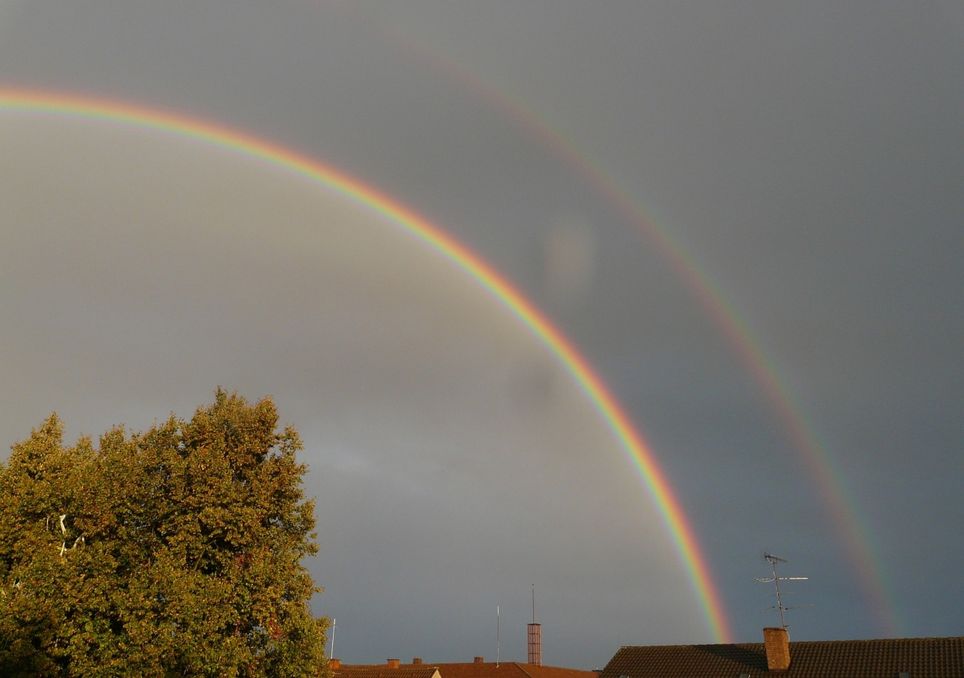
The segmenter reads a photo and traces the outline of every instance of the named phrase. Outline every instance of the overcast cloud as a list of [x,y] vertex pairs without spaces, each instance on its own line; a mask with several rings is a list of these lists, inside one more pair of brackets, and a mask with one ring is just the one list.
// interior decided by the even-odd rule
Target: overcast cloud
[[[696,532],[738,641],[756,641],[773,616],[760,555],[765,548],[791,559],[790,571],[812,577],[794,589],[794,601],[814,605],[790,613],[794,639],[959,635],[963,525],[964,249],[964,13],[955,3],[469,2],[45,2],[0,2],[0,85],[91,95],[181,112],[281,143],[345,171],[412,207],[474,250],[521,288],[579,346],[650,442]],[[350,663],[420,655],[433,662],[495,656],[495,605],[503,607],[503,658],[523,660],[529,586],[536,584],[547,664],[599,667],[623,644],[710,642],[710,631],[652,499],[597,412],[549,351],[474,282],[394,225],[313,184],[201,143],[95,121],[0,111],[0,373],[4,386],[0,439],[11,444],[56,408],[73,436],[125,422],[137,430],[173,410],[186,417],[221,384],[255,398],[268,393],[305,438],[309,493],[317,496],[321,554],[308,566],[325,589],[314,608],[338,620],[335,654]],[[659,247],[608,197],[615,189],[644,207],[744,326],[790,398],[775,404]],[[778,414],[788,402],[830,460],[879,569],[895,629],[867,596],[870,575],[856,568],[819,482]],[[610,194],[588,179],[587,166],[603,176]]]

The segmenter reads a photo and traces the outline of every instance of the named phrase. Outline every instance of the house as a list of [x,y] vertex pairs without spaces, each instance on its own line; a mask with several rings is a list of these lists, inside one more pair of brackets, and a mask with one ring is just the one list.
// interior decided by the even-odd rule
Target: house
[[485,662],[482,657],[476,657],[472,663],[439,663],[433,665],[438,667],[442,678],[598,678],[598,673],[593,671],[547,666],[517,662]]
[[757,678],[763,676],[779,676],[783,678],[964,678],[964,637],[934,638],[910,638],[836,641],[803,641],[790,643],[785,628],[764,629],[764,643],[700,645],[650,646],[622,647],[603,669],[599,678]]
[[473,662],[457,663],[425,663],[421,658],[415,657],[410,664],[403,664],[397,659],[389,659],[385,664],[373,665],[345,665],[336,659],[331,660],[330,667],[334,678],[598,678],[598,672],[513,662],[486,662],[483,657],[475,657]]
[[342,665],[338,659],[329,659],[329,665],[333,678],[440,678],[439,670],[435,667],[419,663],[402,666],[398,659],[389,659],[386,664],[378,665]]

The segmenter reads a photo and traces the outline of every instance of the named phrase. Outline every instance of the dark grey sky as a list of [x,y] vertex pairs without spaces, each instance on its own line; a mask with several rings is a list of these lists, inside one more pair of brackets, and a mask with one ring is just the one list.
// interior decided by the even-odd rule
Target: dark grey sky
[[[963,417],[964,255],[964,11],[955,3],[503,2],[46,2],[0,2],[0,85],[80,93],[165,108],[248,131],[318,158],[398,198],[465,243],[518,285],[582,349],[651,444],[699,538],[738,641],[752,641],[773,620],[760,552],[773,549],[812,580],[795,588],[792,632],[799,639],[960,634],[964,455]],[[503,658],[522,659],[530,583],[537,587],[548,664],[601,666],[621,644],[710,641],[705,621],[651,498],[601,419],[550,353],[474,283],[395,228],[314,185],[202,144],[104,124],[0,111],[0,312],[5,327],[0,364],[5,391],[0,437],[11,443],[56,408],[74,436],[122,421],[141,428],[172,410],[186,416],[221,384],[254,398],[269,392],[306,439],[310,493],[317,495],[321,555],[309,566],[326,589],[315,607],[339,620],[335,654],[352,663],[418,655],[437,661],[495,655],[495,605],[503,606]],[[588,166],[641,207],[672,240],[755,341],[754,354],[777,374],[788,400],[774,403],[656,245],[585,175]],[[835,471],[842,498],[876,564],[894,631],[866,593],[879,585],[853,561],[838,515],[778,414],[788,403]]]

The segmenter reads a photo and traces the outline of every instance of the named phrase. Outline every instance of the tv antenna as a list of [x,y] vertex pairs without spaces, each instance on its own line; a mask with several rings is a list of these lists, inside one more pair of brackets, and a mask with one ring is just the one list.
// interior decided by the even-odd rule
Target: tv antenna
[[534,624],[536,623],[535,600],[534,587],[533,583],[531,587],[532,591],[532,623]]
[[496,668],[498,668],[500,664],[501,648],[501,638],[500,634],[501,624],[501,609],[500,605],[497,605],[497,632],[496,636],[497,644],[497,651]]
[[770,564],[772,576],[763,578],[755,578],[757,582],[766,583],[773,583],[775,588],[776,602],[775,607],[779,613],[781,626],[784,630],[789,628],[785,621],[785,612],[794,608],[783,605],[780,588],[780,581],[797,581],[808,580],[808,577],[802,577],[796,576],[792,577],[778,576],[776,570],[778,563],[788,563],[786,559],[764,551],[763,558]]

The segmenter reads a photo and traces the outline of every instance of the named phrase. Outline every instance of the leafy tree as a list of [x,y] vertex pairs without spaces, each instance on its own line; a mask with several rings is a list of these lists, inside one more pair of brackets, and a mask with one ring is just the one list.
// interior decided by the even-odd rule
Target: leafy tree
[[243,397],[218,390],[213,404],[198,409],[189,422],[173,416],[143,433],[131,434],[118,427],[101,436],[97,449],[87,437],[64,448],[62,423],[53,414],[26,440],[14,445],[7,465],[0,465],[0,675],[119,675],[316,676],[326,673],[323,651],[326,620],[313,618],[307,604],[316,588],[301,559],[316,552],[312,501],[304,499],[301,486],[306,467],[295,460],[302,443],[293,428],[278,429],[278,414],[270,398],[249,406]]

